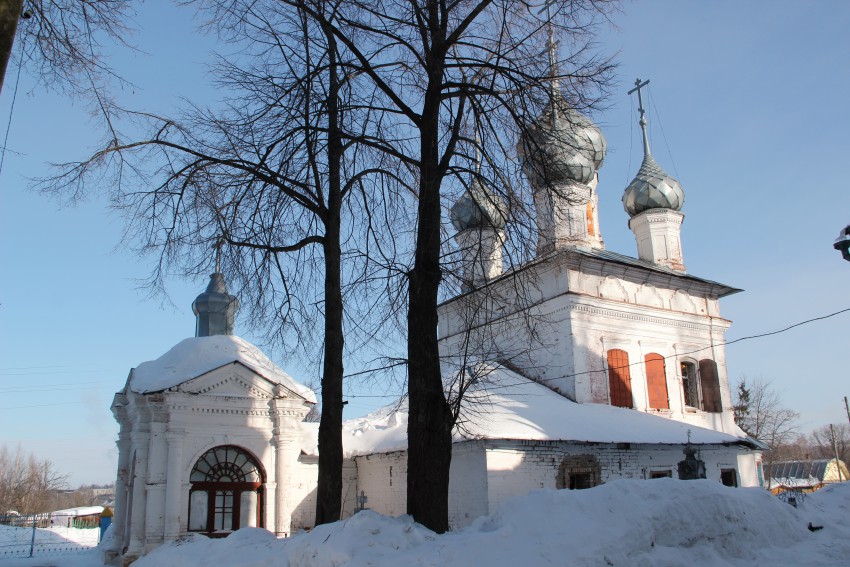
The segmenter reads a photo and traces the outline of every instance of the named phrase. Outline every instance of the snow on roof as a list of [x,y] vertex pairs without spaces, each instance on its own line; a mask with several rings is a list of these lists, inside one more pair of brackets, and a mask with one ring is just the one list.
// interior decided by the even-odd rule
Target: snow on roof
[[[454,436],[455,442],[473,439],[544,440],[607,443],[683,444],[687,442],[689,430],[693,444],[746,443],[746,439],[635,410],[605,405],[576,403],[549,389],[496,364],[478,365],[479,383],[468,390]],[[345,422],[343,440],[346,457],[403,450],[407,448],[407,416],[406,405],[388,407],[367,416]]]
[[132,371],[129,384],[131,390],[138,393],[145,393],[161,391],[178,385],[233,362],[239,362],[274,383],[282,386],[305,398],[308,402],[316,403],[315,393],[310,389],[300,384],[263,354],[260,349],[240,337],[229,335],[217,335],[213,336],[188,338],[182,341],[156,360],[142,363]]
[[88,506],[86,507],[80,507],[61,510],[51,512],[51,516],[69,516],[73,517],[86,516],[100,514],[104,511],[104,506]]

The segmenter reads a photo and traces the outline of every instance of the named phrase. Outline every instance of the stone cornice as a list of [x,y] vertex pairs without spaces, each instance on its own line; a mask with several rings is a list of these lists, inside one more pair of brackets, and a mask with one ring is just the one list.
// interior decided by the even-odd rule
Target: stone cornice
[[654,325],[708,332],[717,331],[724,332],[730,327],[730,321],[714,317],[692,315],[689,317],[698,317],[702,319],[711,319],[710,323],[699,323],[692,321],[678,320],[645,314],[634,313],[581,303],[575,303],[571,302],[552,311],[554,313],[568,311],[574,311],[620,319],[646,323]]

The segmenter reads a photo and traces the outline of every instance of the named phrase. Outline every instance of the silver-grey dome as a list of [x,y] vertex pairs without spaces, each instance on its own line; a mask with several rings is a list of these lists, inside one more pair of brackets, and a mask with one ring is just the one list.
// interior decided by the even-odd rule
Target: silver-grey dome
[[569,181],[590,182],[604,161],[607,145],[606,141],[600,130],[590,119],[573,109],[563,97],[559,96],[547,105],[540,116],[524,133],[518,147],[519,154],[524,160],[523,169],[532,182],[538,184],[548,184]]
[[679,182],[664,171],[655,161],[650,153],[644,157],[643,162],[636,176],[628,186],[625,191],[622,199],[626,212],[632,217],[646,210],[662,208],[679,211],[684,203],[684,192]]
[[232,335],[234,331],[234,322],[239,303],[236,297],[229,294],[222,274],[218,272],[211,274],[209,283],[205,291],[197,296],[192,305],[193,312],[196,316],[196,337],[220,335]]
[[471,229],[490,228],[500,230],[505,227],[508,215],[507,205],[500,197],[476,179],[472,181],[463,195],[451,208],[451,222],[458,232]]

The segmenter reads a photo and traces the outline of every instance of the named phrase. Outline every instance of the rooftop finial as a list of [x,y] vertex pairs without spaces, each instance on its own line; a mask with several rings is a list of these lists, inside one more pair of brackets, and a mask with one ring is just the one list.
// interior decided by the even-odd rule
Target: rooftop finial
[[550,95],[553,102],[552,107],[552,124],[554,128],[558,115],[557,107],[554,103],[559,92],[559,85],[557,67],[557,44],[555,40],[554,29],[552,22],[552,13],[551,8],[555,0],[545,0],[543,7],[538,12],[539,15],[546,11],[546,22],[548,34],[547,47],[549,62]]
[[642,129],[644,152],[646,157],[647,156],[651,155],[647,130],[647,121],[645,117],[645,109],[643,109],[641,88],[649,84],[649,80],[642,82],[638,77],[635,82],[636,87],[627,92],[630,94],[637,92],[638,93],[639,105],[639,112],[640,116],[639,123]]
[[221,249],[225,242],[224,236],[220,236],[216,241],[214,246],[215,250],[215,273],[221,273]]
[[629,95],[636,91],[638,94],[638,112],[640,112],[640,119],[637,124],[640,124],[640,128],[643,132],[643,156],[653,155],[649,150],[649,136],[646,132],[646,112],[643,108],[643,97],[640,91],[642,88],[649,84],[649,79],[641,83],[639,79],[635,79],[635,88],[629,91]]
[[480,125],[477,113],[475,113],[475,130],[474,137],[475,147],[475,151],[476,175],[480,174],[482,165],[481,139],[480,132]]

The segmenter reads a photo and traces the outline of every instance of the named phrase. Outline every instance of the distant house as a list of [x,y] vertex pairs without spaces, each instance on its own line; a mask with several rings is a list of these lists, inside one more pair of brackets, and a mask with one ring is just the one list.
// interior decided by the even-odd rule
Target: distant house
[[821,488],[827,484],[850,480],[850,473],[845,463],[838,459],[828,459],[776,462],[770,466],[768,488],[772,493],[777,494],[791,490],[803,492],[812,492]]
[[103,506],[87,506],[55,511],[49,514],[50,525],[53,527],[82,528],[94,528],[98,526],[101,514],[103,511]]

